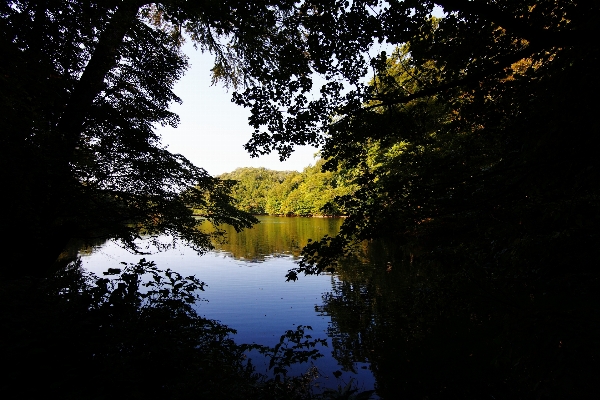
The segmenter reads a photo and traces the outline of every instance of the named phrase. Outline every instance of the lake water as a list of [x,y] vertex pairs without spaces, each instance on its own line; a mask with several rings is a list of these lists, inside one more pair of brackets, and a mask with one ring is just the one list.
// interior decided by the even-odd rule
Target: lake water
[[[332,303],[338,296],[344,283],[337,275],[301,276],[297,282],[286,282],[285,276],[288,270],[296,266],[302,248],[309,239],[318,239],[326,234],[335,235],[343,220],[331,218],[289,218],[260,216],[260,223],[253,228],[237,233],[232,229],[228,230],[228,242],[201,256],[184,246],[144,257],[155,262],[160,269],[170,268],[185,276],[194,275],[207,284],[203,297],[207,300],[198,303],[197,310],[201,316],[219,321],[238,331],[235,338],[238,343],[253,343],[272,346],[278,343],[280,336],[287,330],[294,330],[298,325],[311,326],[313,338],[327,339],[328,347],[317,346],[323,357],[314,362],[322,376],[317,382],[320,386],[333,388],[353,380],[361,390],[372,390],[375,384],[368,357],[363,355],[354,357],[341,356],[339,347],[340,335],[324,302]],[[97,247],[90,253],[80,253],[84,268],[99,275],[110,267],[119,267],[118,262],[136,263],[141,257],[128,252],[111,241]],[[251,354],[258,372],[267,372],[267,363],[258,354]],[[305,371],[310,365],[301,363],[290,372],[298,374]],[[336,371],[343,372],[337,379],[332,373]]]

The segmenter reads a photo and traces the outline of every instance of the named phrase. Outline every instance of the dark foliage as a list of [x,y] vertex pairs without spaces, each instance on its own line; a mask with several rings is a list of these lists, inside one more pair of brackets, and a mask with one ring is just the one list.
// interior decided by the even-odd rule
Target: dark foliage
[[193,277],[185,278],[170,270],[160,272],[152,262],[141,260],[138,264],[109,269],[102,278],[83,272],[77,263],[72,264],[64,271],[48,279],[21,279],[3,285],[3,329],[5,333],[2,347],[3,361],[12,367],[2,376],[2,391],[16,398],[28,398],[42,396],[69,398],[182,398],[191,393],[211,395],[228,398],[243,397],[238,392],[253,381],[251,368],[245,366],[242,347],[236,345],[229,337],[233,330],[214,321],[201,318],[192,308],[205,284]]

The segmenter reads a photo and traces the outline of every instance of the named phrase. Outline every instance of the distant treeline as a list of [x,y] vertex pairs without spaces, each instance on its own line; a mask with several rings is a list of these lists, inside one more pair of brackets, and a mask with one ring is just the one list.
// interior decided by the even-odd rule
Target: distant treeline
[[333,203],[334,197],[351,193],[351,187],[343,184],[340,175],[334,172],[321,172],[324,160],[318,160],[315,165],[305,168],[302,172],[292,171],[276,171],[263,168],[238,168],[232,172],[219,175],[220,179],[238,181],[233,189],[232,194],[239,208],[253,214],[285,215],[292,216],[328,216],[343,215],[345,211]]

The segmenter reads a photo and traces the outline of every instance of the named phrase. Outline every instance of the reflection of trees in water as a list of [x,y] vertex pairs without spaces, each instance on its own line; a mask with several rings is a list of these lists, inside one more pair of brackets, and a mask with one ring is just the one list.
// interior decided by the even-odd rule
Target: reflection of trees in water
[[[228,254],[237,259],[243,259],[249,262],[263,262],[267,256],[288,256],[299,257],[302,249],[307,244],[309,239],[319,239],[325,235],[333,235],[337,233],[342,222],[342,218],[273,217],[259,216],[260,223],[251,228],[237,233],[232,226],[226,225],[219,227],[226,232],[225,239],[213,242],[216,250]],[[75,260],[78,254],[89,255],[97,248],[106,243],[107,239],[72,239],[60,258],[63,265]],[[205,232],[210,232],[212,228],[206,221],[201,227]]]
[[59,270],[71,263],[76,261],[79,255],[90,255],[98,248],[107,243],[109,239],[103,237],[101,238],[88,238],[84,239],[80,238],[72,238],[59,256],[56,262],[57,268]]
[[328,329],[328,336],[332,339],[333,349],[333,354],[344,370],[355,372],[354,362],[370,362],[370,354],[369,350],[373,344],[364,342],[370,339],[373,326],[371,319],[373,315],[372,304],[372,299],[369,295],[369,290],[364,286],[342,281],[336,281],[332,279],[332,293],[327,293],[323,295],[324,306],[316,306],[317,311],[331,316],[332,322]]
[[410,331],[416,336],[418,327],[407,321],[407,311],[401,307],[401,299],[398,295],[404,283],[398,272],[400,265],[396,265],[394,256],[386,249],[374,244],[370,246],[364,245],[354,257],[341,260],[336,271],[338,280],[332,280],[332,291],[323,295],[324,306],[317,307],[317,311],[331,316],[332,322],[328,329],[328,335],[332,339],[334,357],[347,370],[354,371],[356,362],[369,362],[377,380],[378,394],[384,397],[395,393],[386,391],[386,387],[395,381],[396,372],[398,368],[398,350],[396,345],[401,342],[400,336],[408,336]]
[[238,233],[231,227],[225,227],[227,238],[225,242],[216,244],[217,250],[231,254],[233,258],[255,261],[264,261],[265,257],[282,255],[299,257],[303,246],[307,244],[309,239],[318,239],[327,234],[331,235],[336,234],[341,224],[341,218],[313,218],[291,217],[259,217],[260,223],[251,228]]
[[573,288],[587,288],[583,293],[539,280],[518,281],[513,275],[468,266],[455,254],[409,254],[405,256],[380,242],[364,246],[355,258],[341,261],[337,270],[339,281],[332,280],[332,291],[323,295],[323,305],[316,310],[331,316],[332,321],[328,334],[332,339],[334,357],[349,371],[355,362],[369,362],[377,383],[378,394],[384,398],[448,398],[458,396],[462,398],[497,398],[564,397],[574,393],[585,394],[593,382],[598,369],[594,335],[598,330],[598,314],[592,305],[598,301],[598,282],[573,283]]

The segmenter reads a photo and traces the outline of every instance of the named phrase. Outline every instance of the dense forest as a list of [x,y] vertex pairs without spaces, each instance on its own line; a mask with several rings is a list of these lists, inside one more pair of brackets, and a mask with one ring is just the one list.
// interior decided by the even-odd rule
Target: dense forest
[[[87,275],[77,262],[56,263],[70,240],[112,239],[133,252],[142,252],[136,239],[147,235],[160,250],[160,234],[205,253],[225,223],[240,231],[258,222],[251,213],[311,215],[345,213],[339,235],[309,242],[298,267],[288,273],[288,280],[301,279],[302,273],[337,272],[344,281],[322,308],[333,315],[342,308],[358,311],[345,318],[332,318],[340,355],[367,354],[380,383],[378,394],[385,398],[585,398],[596,392],[599,367],[600,297],[600,158],[597,154],[600,48],[596,36],[600,2],[581,0],[319,0],[311,1],[269,0],[216,2],[119,0],[96,1],[17,0],[0,3],[0,84],[1,168],[4,205],[5,258],[2,268],[2,353],[10,371],[2,377],[0,389],[17,397],[105,398],[114,395],[124,398],[311,398],[310,379],[285,377],[286,364],[312,356],[302,330],[284,334],[278,347],[262,350],[280,361],[278,380],[257,376],[244,360],[244,349],[230,340],[231,329],[201,317],[190,307],[204,284],[195,278],[160,270],[149,260],[106,272],[115,279]],[[213,81],[231,89],[233,102],[250,110],[248,152],[253,156],[276,152],[285,160],[298,144],[317,146],[324,161],[299,174],[249,170],[218,179],[164,146],[154,128],[179,123],[169,106],[180,101],[173,86],[189,66],[180,46],[187,40],[214,56]],[[386,259],[371,277],[346,266],[347,259],[375,252]],[[391,303],[381,296],[385,288],[401,294]],[[382,317],[384,309],[397,311],[394,318]]]
[[334,201],[336,197],[351,194],[352,186],[346,185],[342,175],[336,172],[322,170],[324,160],[318,160],[314,166],[308,166],[302,172],[292,171],[275,171],[262,168],[240,168],[230,173],[219,175],[219,179],[235,181],[231,194],[239,208],[251,214],[263,214],[289,216],[337,216],[345,214],[343,207],[338,207]]

